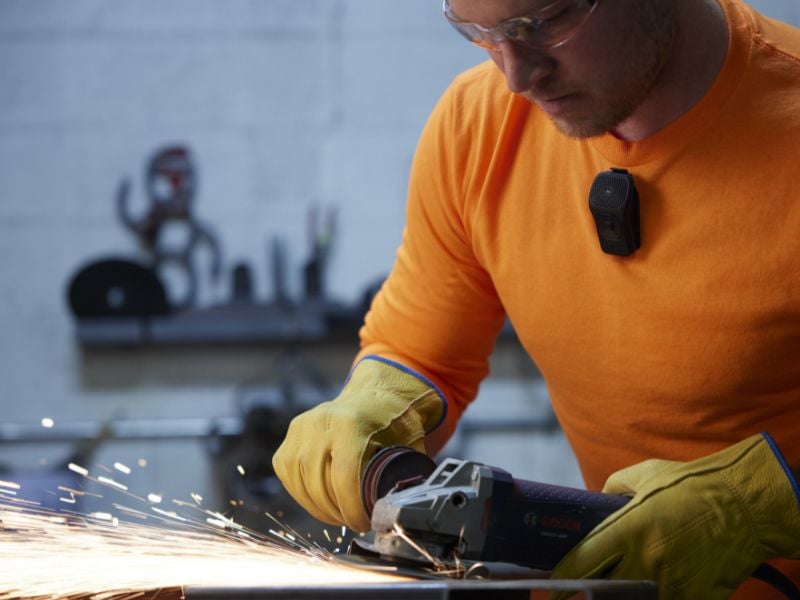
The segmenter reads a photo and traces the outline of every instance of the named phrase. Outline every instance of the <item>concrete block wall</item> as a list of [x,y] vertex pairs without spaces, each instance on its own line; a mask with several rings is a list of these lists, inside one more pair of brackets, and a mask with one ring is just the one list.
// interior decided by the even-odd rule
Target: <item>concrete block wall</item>
[[[43,415],[64,420],[232,415],[234,390],[242,381],[274,378],[274,353],[256,347],[86,354],[76,346],[63,292],[69,276],[84,262],[102,255],[137,255],[136,244],[115,219],[114,194],[123,175],[133,179],[133,205],[144,211],[143,163],[157,146],[176,142],[190,144],[199,168],[200,184],[194,214],[214,229],[223,242],[226,268],[243,259],[253,264],[259,298],[269,298],[266,253],[271,236],[280,235],[288,242],[292,292],[300,293],[299,265],[307,254],[306,215],[311,204],[339,207],[339,229],[328,281],[332,296],[355,302],[362,288],[389,270],[402,228],[407,173],[419,131],[436,99],[454,75],[484,57],[453,33],[441,17],[438,0],[147,0],[111,2],[107,0],[0,0],[0,296],[0,406],[4,421],[37,422]],[[186,493],[210,487],[202,442],[110,445],[97,460],[134,460],[143,453],[152,455],[143,485]],[[564,467],[548,471],[546,479],[575,484],[579,477],[562,437],[521,447],[517,439],[497,458],[512,471],[532,465],[531,456],[564,456]],[[57,459],[63,448],[2,446],[2,462],[32,469]],[[754,4],[772,16],[798,24],[800,9],[796,0],[762,0]],[[508,411],[526,412],[528,391],[496,382],[489,386],[494,398],[508,398]],[[345,372],[354,347],[316,355],[335,380]],[[200,297],[205,305],[226,300],[228,283],[208,284]],[[488,463],[500,439],[488,445],[478,440],[472,448]]]
[[[332,296],[356,302],[365,286],[389,271],[402,226],[407,172],[419,132],[433,103],[455,73],[480,60],[480,53],[456,37],[441,19],[438,4],[419,0],[387,3],[339,0],[187,0],[108,3],[102,0],[72,2],[0,0],[0,250],[5,259],[0,279],[2,343],[0,347],[0,402],[6,422],[35,423],[45,415],[59,423],[87,419],[216,417],[235,414],[234,391],[245,381],[269,385],[276,381],[275,352],[264,348],[214,348],[117,352],[83,352],[76,345],[64,295],[68,278],[83,263],[107,254],[136,256],[137,245],[116,220],[114,194],[122,176],[132,178],[132,206],[141,212],[146,208],[142,186],[144,163],[156,146],[177,142],[191,146],[200,175],[194,214],[222,239],[226,268],[243,259],[252,263],[259,299],[270,297],[267,256],[271,236],[280,235],[288,243],[291,291],[300,294],[300,266],[310,250],[305,216],[312,203],[339,208],[338,233],[327,284]],[[109,444],[98,454],[99,463],[150,457],[142,484],[157,490],[209,492],[208,461],[203,441]],[[34,470],[62,459],[67,449],[61,445],[2,446],[2,464]],[[356,348],[351,346],[311,352],[330,373],[331,382],[343,379]],[[225,283],[201,287],[203,305],[226,301],[230,287]]]

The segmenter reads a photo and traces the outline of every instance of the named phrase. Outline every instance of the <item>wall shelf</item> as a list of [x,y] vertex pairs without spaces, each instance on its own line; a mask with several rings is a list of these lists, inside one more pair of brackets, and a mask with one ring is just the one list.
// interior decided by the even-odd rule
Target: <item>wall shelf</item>
[[331,303],[308,303],[289,306],[273,305],[239,304],[184,310],[170,314],[144,317],[84,317],[76,319],[76,333],[79,343],[85,347],[135,347],[152,345],[237,344],[268,344],[309,343],[340,340],[355,340],[363,318],[363,311]]

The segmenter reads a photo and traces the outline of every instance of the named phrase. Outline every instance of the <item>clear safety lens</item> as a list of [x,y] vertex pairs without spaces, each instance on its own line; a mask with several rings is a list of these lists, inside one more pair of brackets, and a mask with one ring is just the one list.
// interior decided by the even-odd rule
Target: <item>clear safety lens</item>
[[596,0],[558,0],[546,6],[533,15],[508,19],[491,28],[478,24],[458,20],[451,11],[448,0],[443,1],[443,12],[445,17],[455,30],[471,42],[487,50],[497,50],[502,42],[508,40],[521,45],[534,48],[552,48],[565,43],[592,12],[597,4]]

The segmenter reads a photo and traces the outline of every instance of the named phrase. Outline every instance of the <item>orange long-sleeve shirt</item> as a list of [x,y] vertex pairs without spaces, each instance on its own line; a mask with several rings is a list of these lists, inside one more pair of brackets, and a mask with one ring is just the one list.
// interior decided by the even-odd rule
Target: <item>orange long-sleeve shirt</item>
[[[458,77],[435,108],[419,143],[410,181],[407,225],[395,265],[362,328],[362,354],[381,354],[418,370],[438,384],[449,402],[447,421],[429,437],[431,447],[441,447],[488,371],[487,360],[506,313],[546,380],[555,411],[576,454],[588,487],[598,489],[615,470],[653,457],[686,460],[709,454],[761,430],[771,433],[791,464],[800,466],[800,31],[759,15],[736,0],[722,0],[730,31],[728,55],[718,78],[702,100],[678,120],[641,142],[623,142],[611,135],[577,140],[563,136],[537,107],[508,91],[501,72],[488,62]],[[625,258],[603,254],[588,206],[588,193],[595,175],[612,167],[625,167],[634,176],[641,200],[642,249]]]

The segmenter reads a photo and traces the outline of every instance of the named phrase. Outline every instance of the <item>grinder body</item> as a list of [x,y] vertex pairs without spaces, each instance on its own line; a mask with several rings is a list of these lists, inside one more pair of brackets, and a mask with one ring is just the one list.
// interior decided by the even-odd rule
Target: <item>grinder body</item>
[[504,562],[550,571],[567,552],[579,542],[600,522],[628,502],[630,498],[517,479],[504,470],[470,461],[447,459],[438,466],[412,449],[395,447],[380,451],[367,466],[362,482],[362,498],[371,517],[375,540],[368,544],[368,550],[389,559],[415,562],[440,563],[443,568],[461,561]]

